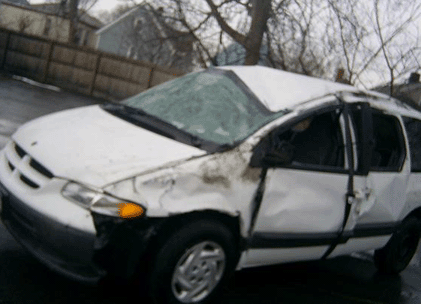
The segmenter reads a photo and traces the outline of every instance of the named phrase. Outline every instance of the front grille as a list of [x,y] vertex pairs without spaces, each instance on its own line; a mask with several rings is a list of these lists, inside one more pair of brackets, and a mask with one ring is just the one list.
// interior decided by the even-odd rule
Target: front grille
[[31,160],[29,164],[31,167],[43,175],[50,179],[54,177],[52,173],[38,162],[36,160],[32,159]]
[[7,147],[5,151],[5,155],[8,167],[13,174],[17,175],[18,179],[23,183],[21,184],[33,189],[38,189],[44,185],[51,180],[54,176],[51,171],[50,171],[37,161],[30,156],[24,149],[14,142],[12,145]]
[[19,158],[23,158],[26,154],[26,153],[21,147],[16,144],[15,145],[15,149],[16,153],[21,157]]
[[95,238],[95,234],[81,232],[71,229],[65,224],[51,220],[45,215],[27,206],[21,201],[10,193],[3,203],[3,209],[1,215],[2,220],[9,232],[25,247],[33,254],[44,263],[56,270],[75,279],[82,279],[86,278],[86,282],[90,282],[94,283],[104,272],[91,263],[92,259]]
[[13,171],[14,171],[15,167],[8,161],[8,165],[10,170]]
[[25,176],[21,174],[20,177],[21,181],[22,181],[26,184],[32,188],[37,189],[39,188],[39,185],[33,182]]

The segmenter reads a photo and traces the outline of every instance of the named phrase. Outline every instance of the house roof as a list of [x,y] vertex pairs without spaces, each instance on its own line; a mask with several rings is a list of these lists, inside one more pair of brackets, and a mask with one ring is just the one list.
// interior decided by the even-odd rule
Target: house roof
[[[393,96],[398,99],[415,107],[419,110],[421,110],[421,85],[420,81],[415,83],[403,83],[394,85],[394,91]],[[387,85],[379,87],[372,89],[385,94],[390,94],[390,85]]]
[[[31,7],[38,11],[51,14],[64,16],[68,14],[68,10],[65,6],[64,8],[60,3],[43,3],[39,4],[35,4],[31,5]],[[103,26],[103,23],[94,17],[88,14],[85,10],[79,9],[79,14],[80,22],[84,23],[84,24],[94,28],[97,29]]]
[[353,86],[329,81],[313,77],[293,73],[261,66],[225,66],[216,68],[220,69],[231,70],[249,87],[269,110],[276,112],[287,108],[291,108],[303,102],[340,92],[358,93],[362,92],[369,95],[380,97],[388,99],[388,96],[375,92],[369,92],[360,90]]
[[193,37],[187,32],[178,31],[167,24],[165,22],[156,11],[149,3],[138,5],[128,11],[112,22],[111,22],[95,32],[97,35],[101,35],[105,33],[122,22],[123,22],[134,15],[139,14],[139,11],[142,11],[150,20],[158,31],[160,38],[166,39],[171,42],[171,47],[178,51],[183,52],[188,52],[192,47]]
[[107,24],[101,28],[96,31],[96,34],[100,35],[109,30],[116,25],[127,18],[127,17],[131,15],[135,12],[139,10],[139,8],[141,7],[137,6],[135,7],[123,14],[115,20]]

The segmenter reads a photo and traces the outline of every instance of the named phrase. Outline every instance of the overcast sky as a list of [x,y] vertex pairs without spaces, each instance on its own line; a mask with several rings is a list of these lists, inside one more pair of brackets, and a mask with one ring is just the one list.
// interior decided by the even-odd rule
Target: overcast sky
[[[93,6],[89,12],[94,16],[98,16],[98,12],[103,11],[105,10],[110,11],[114,8],[119,4],[126,2],[127,4],[127,0],[98,0],[98,2]],[[378,76],[377,72],[373,71],[369,71],[366,76],[367,83],[366,84],[370,87],[386,81],[386,79],[379,79]],[[44,3],[48,1],[44,0],[27,0],[32,4]],[[419,18],[417,22],[418,27],[418,31],[421,31],[421,18]],[[136,0],[137,3],[141,2],[140,0]],[[51,2],[53,1],[49,1],[47,2]]]

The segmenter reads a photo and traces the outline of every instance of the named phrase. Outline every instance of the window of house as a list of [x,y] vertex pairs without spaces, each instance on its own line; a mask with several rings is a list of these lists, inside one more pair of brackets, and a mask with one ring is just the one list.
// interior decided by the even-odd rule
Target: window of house
[[135,18],[133,22],[133,26],[135,30],[140,30],[144,22],[144,18],[142,17],[138,17],[136,18]]
[[43,33],[44,36],[48,36],[51,29],[51,25],[52,21],[51,18],[46,18],[45,23],[45,25]]
[[135,56],[135,50],[133,45],[130,45],[128,48],[126,56],[129,58],[134,58]]
[[84,38],[82,44],[84,45],[88,45],[90,36],[90,33],[86,30],[85,29]]
[[404,123],[408,138],[409,145],[410,149],[411,161],[411,171],[416,172],[421,172],[421,121],[412,118],[404,117]]

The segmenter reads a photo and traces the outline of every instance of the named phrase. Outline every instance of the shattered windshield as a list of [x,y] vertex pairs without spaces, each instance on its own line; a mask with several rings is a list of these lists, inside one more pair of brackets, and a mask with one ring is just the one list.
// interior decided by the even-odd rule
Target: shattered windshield
[[145,92],[121,102],[125,105],[139,109],[199,138],[219,144],[232,144],[237,141],[244,139],[256,131],[266,123],[271,120],[282,115],[282,113],[272,113],[264,107],[238,78],[235,74],[229,71],[213,70],[203,72],[193,73],[160,85]]

